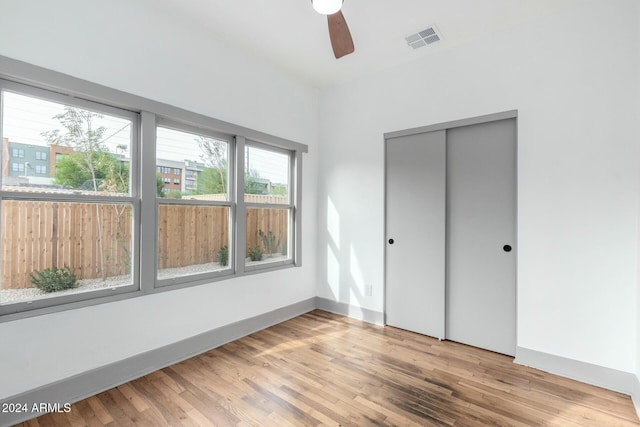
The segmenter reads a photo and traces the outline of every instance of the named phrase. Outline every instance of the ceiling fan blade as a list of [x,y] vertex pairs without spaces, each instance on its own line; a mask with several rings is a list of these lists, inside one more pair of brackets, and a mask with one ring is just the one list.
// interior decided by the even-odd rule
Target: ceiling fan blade
[[337,59],[354,52],[354,46],[351,34],[341,11],[338,11],[337,13],[327,16],[328,20],[328,25],[330,38],[335,57]]

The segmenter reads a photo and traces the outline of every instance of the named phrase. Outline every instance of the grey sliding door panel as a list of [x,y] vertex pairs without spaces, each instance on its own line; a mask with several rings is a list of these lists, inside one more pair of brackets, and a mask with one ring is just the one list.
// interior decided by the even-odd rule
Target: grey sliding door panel
[[446,338],[455,341],[513,356],[516,346],[516,127],[515,118],[451,129],[447,131],[447,285],[446,322]]
[[385,302],[386,324],[442,339],[445,335],[445,247],[446,161],[445,130],[433,132],[388,139],[386,143],[386,235]]

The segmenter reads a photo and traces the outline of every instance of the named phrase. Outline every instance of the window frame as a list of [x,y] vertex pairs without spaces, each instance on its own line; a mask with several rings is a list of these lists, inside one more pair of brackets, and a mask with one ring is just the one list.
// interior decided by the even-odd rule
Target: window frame
[[[157,234],[159,230],[159,210],[161,205],[205,206],[212,207],[227,207],[229,211],[229,229],[228,233],[229,239],[229,259],[228,268],[221,270],[211,271],[162,279],[158,278],[158,256],[156,256],[155,283],[155,288],[174,288],[193,283],[197,284],[205,282],[219,280],[236,274],[234,250],[234,235],[236,210],[235,193],[235,184],[233,178],[236,169],[234,165],[235,147],[235,138],[231,135],[218,132],[213,130],[181,123],[166,117],[157,117],[155,122],[156,132],[156,139],[153,144],[157,144],[157,128],[164,128],[197,136],[203,136],[227,142],[228,196],[229,201],[218,201],[183,199],[171,199],[156,197],[156,255],[159,251],[159,243]],[[154,151],[158,146],[154,145]]]
[[[137,116],[131,148],[131,161],[138,170],[132,168],[131,197],[135,198],[133,208],[132,263],[132,275],[134,283],[129,290],[123,286],[115,288],[15,303],[0,304],[0,323],[52,313],[138,297],[197,285],[214,286],[215,282],[273,270],[301,266],[302,214],[302,156],[309,151],[307,145],[149,99],[77,78],[0,55],[0,85],[3,90],[16,84],[22,89],[13,91],[30,96],[34,93],[47,93],[45,99],[108,114],[113,114],[109,109]],[[231,242],[236,245],[230,251],[230,258],[233,262],[233,273],[217,277],[206,277],[197,280],[193,277],[172,285],[156,286],[158,213],[157,197],[157,176],[155,148],[155,128],[164,119],[169,120],[181,128],[185,126],[195,129],[195,133],[206,131],[234,136],[236,157],[233,161],[237,176],[230,176],[229,181],[233,183],[236,200],[234,216],[236,220]],[[244,144],[246,140],[293,152],[292,161],[295,165],[293,189],[290,194],[294,199],[295,208],[293,222],[291,226],[294,249],[290,249],[294,263],[276,267],[268,263],[254,271],[245,271],[243,262],[239,262],[238,252],[244,251],[246,211],[244,205],[244,197],[238,199],[238,189],[244,190]],[[105,200],[97,200],[106,203],[119,203],[115,197],[104,196]],[[30,192],[29,199],[42,197]]]
[[[2,186],[4,177],[0,176],[0,214],[2,209],[2,202],[6,200],[21,201],[47,201],[94,204],[121,204],[130,205],[132,210],[131,260],[132,264],[131,273],[131,283],[114,287],[62,295],[53,295],[31,300],[22,300],[6,304],[0,304],[0,319],[10,314],[29,312],[35,310],[60,306],[112,296],[118,296],[138,291],[140,287],[139,275],[140,229],[140,199],[138,194],[139,180],[139,160],[138,156],[139,146],[138,140],[139,118],[138,114],[122,109],[48,90],[6,80],[0,78],[0,98],[5,92],[9,92],[42,100],[84,109],[129,120],[131,121],[131,143],[130,150],[131,154],[130,181],[130,193],[128,197],[120,196],[107,196],[78,194],[42,193],[23,191],[5,191]],[[0,117],[0,135],[3,128],[2,117]]]
[[[289,184],[287,204],[265,203],[245,202],[244,182],[241,191],[241,198],[238,194],[238,200],[242,200],[245,222],[243,233],[246,240],[246,211],[249,209],[276,209],[289,211],[289,219],[288,234],[287,251],[290,256],[284,260],[263,262],[258,264],[247,265],[244,257],[242,258],[245,262],[244,271],[249,272],[254,272],[292,265],[296,265],[296,252],[296,229],[295,225],[296,199],[295,194],[296,160],[295,151],[289,150],[283,148],[275,147],[259,142],[251,140],[246,140],[244,145],[246,149],[253,147],[262,150],[286,155],[288,158],[288,176]],[[246,175],[243,159],[242,178]]]

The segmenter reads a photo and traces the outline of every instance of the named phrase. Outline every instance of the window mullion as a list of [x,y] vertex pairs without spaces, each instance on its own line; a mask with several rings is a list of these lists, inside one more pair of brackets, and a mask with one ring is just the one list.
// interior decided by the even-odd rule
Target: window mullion
[[141,115],[140,152],[140,185],[139,189],[141,201],[139,229],[140,229],[140,285],[143,292],[151,292],[155,286],[157,262],[157,232],[158,226],[156,196],[157,189],[156,182],[156,152],[155,148],[156,132],[156,118],[155,114],[143,111]]
[[237,136],[235,144],[235,188],[235,198],[236,202],[235,217],[235,243],[234,247],[235,253],[234,257],[236,273],[240,275],[244,273],[245,269],[246,239],[246,208],[244,200],[245,178],[245,145],[246,141],[243,136]]

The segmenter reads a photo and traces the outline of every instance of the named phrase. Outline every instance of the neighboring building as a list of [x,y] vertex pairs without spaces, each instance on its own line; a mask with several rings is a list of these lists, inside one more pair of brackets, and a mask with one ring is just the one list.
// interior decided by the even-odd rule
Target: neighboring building
[[[2,138],[2,175],[5,179],[5,184],[15,185],[33,183],[44,185],[52,185],[54,180],[56,171],[56,165],[62,157],[72,154],[74,150],[70,147],[57,145],[41,146],[9,141],[9,138]],[[205,166],[203,163],[186,160],[182,161],[176,161],[158,158],[156,171],[163,181],[163,192],[178,191],[184,194],[193,194],[197,189],[197,183],[199,174]],[[129,159],[116,155],[124,163],[128,163]]]
[[161,178],[163,182],[163,192],[178,191],[183,192],[183,176],[184,163],[182,162],[163,159],[158,159],[156,163],[156,169],[157,173]]
[[206,166],[202,163],[188,160],[180,161],[176,161],[165,159],[157,159],[156,166],[156,171],[163,181],[163,192],[175,191],[179,191],[183,194],[187,195],[196,192],[197,188],[198,177],[200,173]]
[[49,160],[50,177],[55,178],[56,169],[56,165],[61,158],[70,154],[73,153],[73,149],[71,147],[56,145],[53,144],[49,146],[50,153]]
[[51,184],[50,165],[50,150],[48,146],[42,146],[9,141],[9,138],[3,138],[2,157],[2,175],[8,177],[33,179],[41,184]]
[[193,194],[197,189],[198,183],[198,179],[200,172],[207,166],[203,163],[189,160],[185,160],[184,164],[185,172],[183,191],[184,194]]

